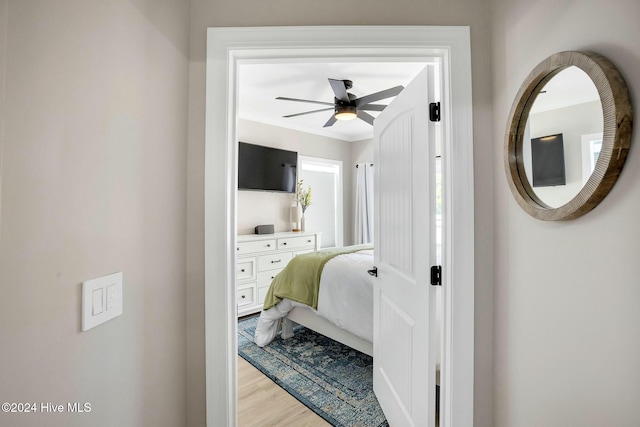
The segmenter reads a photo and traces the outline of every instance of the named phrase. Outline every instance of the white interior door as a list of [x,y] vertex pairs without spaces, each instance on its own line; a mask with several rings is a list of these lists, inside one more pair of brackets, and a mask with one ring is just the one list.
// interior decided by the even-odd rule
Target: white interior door
[[374,234],[376,238],[374,256],[379,276],[374,281],[374,391],[391,427],[404,426],[433,427],[435,422],[436,337],[435,330],[435,287],[430,285],[430,268],[435,262],[435,178],[434,124],[429,121],[429,93],[433,94],[435,66],[429,64],[376,119],[374,124],[375,158]]

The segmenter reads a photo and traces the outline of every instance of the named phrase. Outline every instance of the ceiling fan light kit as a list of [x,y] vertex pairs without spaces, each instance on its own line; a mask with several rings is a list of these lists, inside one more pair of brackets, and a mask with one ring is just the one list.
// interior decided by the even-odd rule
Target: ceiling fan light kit
[[340,105],[335,110],[334,117],[338,120],[354,120],[357,116],[357,109],[355,106],[347,105]]
[[[312,103],[326,105],[333,105],[334,113],[324,125],[324,127],[332,126],[337,120],[345,121],[359,118],[373,126],[374,117],[364,111],[383,111],[386,105],[376,104],[372,104],[373,102],[392,97],[397,95],[405,88],[402,86],[398,86],[381,91],[358,98],[354,95],[347,92],[347,90],[352,88],[353,84],[351,80],[338,80],[329,78],[328,80],[335,95],[333,103],[311,100],[283,97],[278,97],[275,99],[282,100]],[[288,118],[330,110],[333,108],[325,108],[321,109],[287,115],[282,117]]]

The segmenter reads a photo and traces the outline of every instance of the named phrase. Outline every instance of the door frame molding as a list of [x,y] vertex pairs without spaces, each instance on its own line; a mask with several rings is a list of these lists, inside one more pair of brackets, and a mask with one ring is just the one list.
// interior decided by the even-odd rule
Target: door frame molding
[[238,64],[242,62],[266,63],[274,61],[359,59],[365,61],[379,60],[414,61],[437,57],[442,59],[444,92],[441,113],[445,145],[443,155],[444,190],[445,216],[443,266],[444,299],[443,316],[443,352],[441,366],[441,400],[445,427],[473,427],[474,381],[474,223],[473,146],[470,27],[407,26],[312,26],[308,27],[274,27],[208,28],[207,35],[205,136],[205,175],[204,186],[205,218],[205,278],[206,402],[208,426],[237,426],[237,329],[234,281],[235,272],[237,152],[236,143]]

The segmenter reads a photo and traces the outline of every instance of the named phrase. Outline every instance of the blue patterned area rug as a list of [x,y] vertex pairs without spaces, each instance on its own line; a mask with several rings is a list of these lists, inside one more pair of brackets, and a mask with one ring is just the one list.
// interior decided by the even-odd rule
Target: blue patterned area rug
[[369,356],[301,326],[294,328],[295,336],[285,341],[278,335],[272,343],[262,349],[253,343],[253,336],[258,316],[239,320],[238,326],[238,354],[258,369],[298,400],[332,425],[338,427],[387,427],[388,423],[373,393],[373,359]]

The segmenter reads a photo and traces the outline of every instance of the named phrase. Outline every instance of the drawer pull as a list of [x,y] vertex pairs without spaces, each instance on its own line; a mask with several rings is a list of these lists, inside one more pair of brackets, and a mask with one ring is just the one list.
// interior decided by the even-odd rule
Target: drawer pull
[[241,269],[241,272],[245,272],[245,269]]
[[237,247],[237,251],[241,250],[239,249],[241,248]]
[[283,245],[287,245],[287,242],[283,242]]
[[265,245],[270,248],[272,246],[269,244]]
[[309,240],[306,242],[310,243],[313,241]]
[[244,295],[242,295],[241,298],[244,299],[247,297]]
[[283,260],[271,260],[271,263],[278,263],[282,261]]

